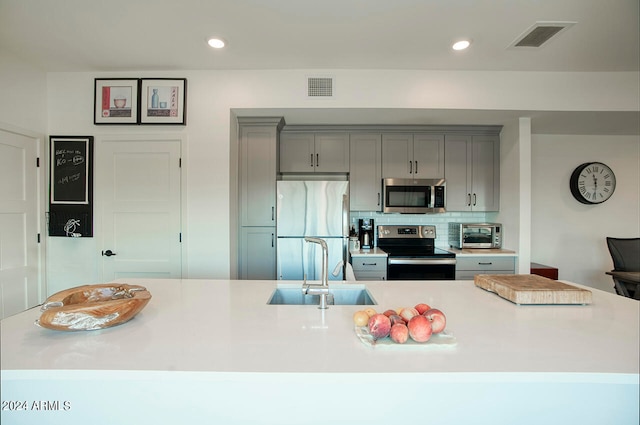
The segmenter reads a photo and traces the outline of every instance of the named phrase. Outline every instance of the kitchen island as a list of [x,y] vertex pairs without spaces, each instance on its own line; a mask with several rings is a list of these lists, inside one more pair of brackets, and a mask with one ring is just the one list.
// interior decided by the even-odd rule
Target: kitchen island
[[[425,302],[446,312],[448,330],[457,340],[455,347],[369,347],[356,338],[351,315],[363,306],[331,306],[325,311],[309,305],[266,305],[278,282],[269,281],[123,279],[119,281],[146,286],[153,297],[144,310],[124,325],[95,331],[61,332],[36,327],[33,322],[41,315],[37,307],[1,321],[2,423],[94,424],[163,423],[264,424],[362,423],[383,424],[413,421],[434,423],[561,424],[637,424],[639,387],[639,302],[593,289],[592,305],[542,306],[516,305],[473,285],[473,281],[365,282],[378,311]],[[300,287],[302,282],[286,282],[279,285]]]

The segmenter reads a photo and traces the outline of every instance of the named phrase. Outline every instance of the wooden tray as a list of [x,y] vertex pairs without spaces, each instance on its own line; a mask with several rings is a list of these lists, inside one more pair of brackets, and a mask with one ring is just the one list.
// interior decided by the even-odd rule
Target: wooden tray
[[502,274],[498,275],[476,275],[474,278],[475,285],[488,291],[498,294],[499,296],[517,304],[536,304],[540,305],[551,304],[590,304],[592,301],[592,295],[591,291],[580,288],[537,275],[517,275]]
[[114,283],[108,284],[85,285],[64,290],[50,296],[41,307],[42,314],[36,325],[49,329],[67,331],[93,330],[105,328],[125,323],[131,319],[144,308],[151,298],[151,294],[143,286]]

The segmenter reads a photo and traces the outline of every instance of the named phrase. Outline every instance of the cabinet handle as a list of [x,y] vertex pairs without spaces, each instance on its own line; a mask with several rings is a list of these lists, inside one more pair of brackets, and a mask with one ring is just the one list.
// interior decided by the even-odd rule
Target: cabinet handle
[[310,166],[312,167],[314,166],[313,159],[313,154],[310,154]]
[[418,172],[418,161],[415,161],[415,174],[419,173]]
[[378,264],[376,263],[362,263],[364,267],[365,266],[375,266]]
[[274,221],[275,217],[275,208],[276,207],[272,206],[272,219],[271,217],[272,221]]
[[319,167],[319,155],[320,154],[316,153],[316,167]]
[[409,174],[412,174],[413,170],[412,172],[412,168],[413,166],[412,161],[409,161]]
[[468,201],[467,205],[470,206],[471,206],[471,195],[472,194],[468,193]]
[[274,246],[274,233],[272,233],[271,238],[271,242],[273,248]]
[[482,265],[491,265],[494,263],[490,262],[480,262],[477,264]]
[[474,201],[473,199],[473,205],[476,206],[476,204],[477,198],[475,193],[474,192],[473,197]]
[[378,192],[377,195],[377,206],[380,206],[381,196],[380,197],[380,192]]

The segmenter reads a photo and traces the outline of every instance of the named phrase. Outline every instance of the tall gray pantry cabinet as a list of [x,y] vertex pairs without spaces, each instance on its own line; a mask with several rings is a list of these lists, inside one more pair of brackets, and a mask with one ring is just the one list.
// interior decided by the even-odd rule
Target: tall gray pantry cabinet
[[280,117],[239,118],[239,195],[240,237],[238,258],[240,279],[276,279],[276,203],[277,151],[279,133],[284,125],[284,119]]

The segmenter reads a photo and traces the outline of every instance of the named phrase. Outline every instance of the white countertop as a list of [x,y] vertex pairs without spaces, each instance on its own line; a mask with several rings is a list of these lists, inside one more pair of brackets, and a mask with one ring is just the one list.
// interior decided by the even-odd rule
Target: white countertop
[[[313,306],[278,306],[265,304],[276,286],[276,281],[172,280],[128,279],[125,282],[145,285],[154,296],[144,310],[128,323],[104,330],[66,333],[40,328],[33,324],[40,314],[38,307],[1,321],[1,367],[3,371],[11,369],[56,369],[257,372],[563,372],[639,374],[639,302],[593,289],[593,304],[568,306],[519,306],[474,286],[472,281],[367,282],[366,286],[378,304],[378,311],[425,302],[444,311],[448,318],[447,330],[454,334],[458,342],[454,349],[428,352],[400,349],[383,353],[362,344],[354,334],[352,315],[360,306],[332,306],[324,312]],[[403,360],[380,362],[380,357]]]
[[350,253],[351,257],[387,257],[388,253],[377,247],[373,247],[375,248],[367,249],[363,249],[351,250]]
[[593,289],[593,304],[585,306],[519,306],[474,286],[472,281],[366,282],[367,288],[378,303],[377,311],[425,302],[444,311],[448,319],[447,330],[457,338],[457,346],[445,349],[383,349],[367,347],[357,339],[351,319],[358,306],[332,306],[323,312],[314,306],[277,306],[265,304],[277,285],[276,281],[176,280],[129,279],[120,281],[145,285],[154,297],[132,321],[109,329],[69,333],[39,328],[33,324],[40,314],[37,307],[1,321],[1,379],[3,408],[0,414],[1,423],[93,424],[194,423],[281,425],[366,423],[376,425],[413,422],[425,413],[431,423],[512,425],[564,424],[598,425],[605,423],[637,425],[638,417],[639,302]]
[[469,257],[480,256],[484,257],[489,256],[517,256],[516,252],[512,250],[504,249],[471,249],[467,248],[463,249],[459,249],[450,247],[443,247],[443,249],[456,254],[456,257]]

